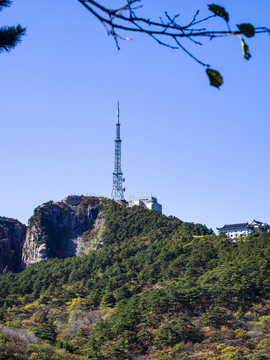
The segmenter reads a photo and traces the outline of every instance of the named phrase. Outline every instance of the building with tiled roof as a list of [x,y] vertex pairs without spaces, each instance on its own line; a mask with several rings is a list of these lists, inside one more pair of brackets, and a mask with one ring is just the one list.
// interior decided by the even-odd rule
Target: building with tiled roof
[[268,224],[254,220],[249,224],[248,222],[235,224],[226,224],[221,228],[217,228],[217,229],[220,233],[222,232],[228,235],[228,237],[233,238],[233,239],[238,238],[242,236],[246,236],[258,231],[261,232],[269,231],[270,227]]

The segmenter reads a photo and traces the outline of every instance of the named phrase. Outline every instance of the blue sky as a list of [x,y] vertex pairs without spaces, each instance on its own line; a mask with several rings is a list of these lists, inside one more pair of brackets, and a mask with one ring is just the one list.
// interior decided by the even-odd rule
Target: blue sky
[[[0,188],[0,215],[16,218],[25,223],[35,207],[49,200],[59,200],[70,194],[87,194],[107,196],[111,195],[117,101],[120,100],[122,147],[122,168],[126,181],[126,197],[154,194],[162,204],[165,215],[173,215],[183,220],[202,223],[213,228],[229,223],[259,220],[270,223],[269,164],[269,129],[270,39],[268,35],[260,35],[248,40],[252,57],[250,61],[243,60],[239,38],[234,38],[206,41],[204,47],[191,47],[195,54],[221,72],[224,77],[224,85],[220,90],[210,87],[203,68],[181,52],[159,46],[150,39],[137,35],[131,42],[121,42],[121,50],[117,51],[113,39],[107,36],[102,25],[76,1],[15,0],[13,5],[0,14],[2,25],[20,24],[27,26],[27,35],[16,49],[8,54],[0,53],[1,79],[0,89],[1,95],[0,150],[2,154]],[[230,12],[231,24],[249,22],[257,26],[269,26],[270,0],[257,2],[240,0],[236,2],[227,0],[218,2]],[[147,1],[143,11],[156,17],[164,10],[181,13],[183,21],[190,19],[198,8],[207,15],[207,1],[156,1]]]

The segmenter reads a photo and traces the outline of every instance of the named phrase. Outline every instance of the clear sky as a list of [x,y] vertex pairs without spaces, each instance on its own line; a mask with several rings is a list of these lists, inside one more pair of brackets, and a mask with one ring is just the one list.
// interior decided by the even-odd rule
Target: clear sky
[[[181,52],[162,47],[142,36],[135,36],[132,42],[121,42],[121,50],[117,51],[113,39],[108,37],[102,25],[75,0],[15,0],[12,6],[0,13],[1,25],[20,24],[27,27],[27,35],[16,49],[8,54],[0,54],[1,77],[0,90],[1,105],[0,140],[1,162],[0,195],[0,215],[16,218],[25,223],[32,214],[35,207],[49,200],[60,200],[70,194],[86,194],[107,196],[111,195],[114,154],[114,143],[117,101],[120,100],[120,113],[122,144],[122,168],[126,181],[126,197],[135,196],[156,195],[166,215],[173,215],[185,221],[199,222],[213,228],[229,223],[257,220],[270,222],[270,202],[269,181],[270,173],[269,152],[270,148],[269,135],[270,37],[262,34],[247,40],[252,56],[250,61],[243,60],[239,38],[206,41],[204,47],[195,47],[190,43],[191,48],[201,59],[220,71],[224,77],[224,85],[220,90],[210,87],[203,68]],[[256,26],[270,26],[270,0],[227,0],[218,2],[230,12],[231,24],[249,22]],[[143,11],[156,17],[164,10],[182,13],[181,20],[190,19],[198,8],[206,15],[208,1],[142,0],[146,5]]]

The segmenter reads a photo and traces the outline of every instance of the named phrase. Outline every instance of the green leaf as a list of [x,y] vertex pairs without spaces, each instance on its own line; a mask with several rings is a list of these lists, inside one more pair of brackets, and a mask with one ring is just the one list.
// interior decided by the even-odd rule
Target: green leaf
[[242,37],[241,38],[242,49],[243,51],[244,57],[247,61],[248,60],[251,58],[251,54],[250,54],[248,45],[247,45]]
[[221,75],[218,71],[208,68],[206,71],[207,74],[210,81],[210,85],[211,85],[218,88],[223,84],[223,79]]
[[254,36],[255,34],[255,29],[253,25],[248,23],[249,24],[243,24],[237,25],[238,29],[247,37],[249,38]]
[[229,15],[226,11],[225,8],[214,4],[210,4],[212,5],[208,5],[209,10],[213,12],[216,16],[219,16],[223,18],[226,22],[229,22]]

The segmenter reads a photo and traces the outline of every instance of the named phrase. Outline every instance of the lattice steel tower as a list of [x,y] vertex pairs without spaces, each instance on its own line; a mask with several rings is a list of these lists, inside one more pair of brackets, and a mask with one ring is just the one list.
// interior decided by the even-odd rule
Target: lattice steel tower
[[123,178],[123,174],[121,170],[121,144],[120,133],[120,129],[119,114],[120,116],[119,107],[119,103],[118,101],[117,114],[116,132],[115,147],[115,160],[114,165],[113,180],[113,184],[112,193],[111,195],[114,200],[119,200],[117,201],[125,200],[124,197],[125,188],[123,188],[123,182],[126,180]]

